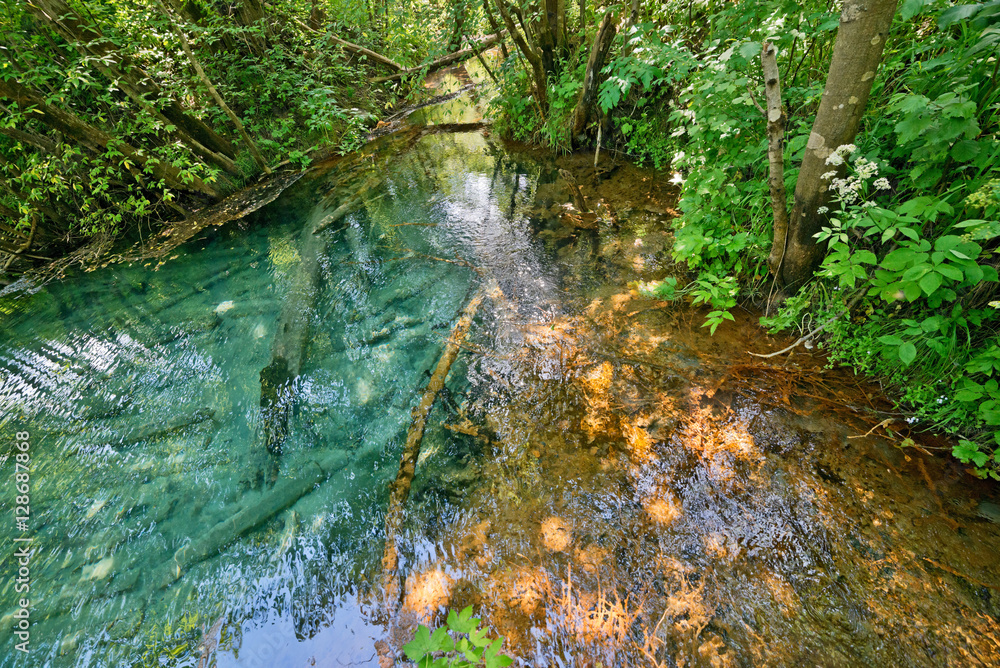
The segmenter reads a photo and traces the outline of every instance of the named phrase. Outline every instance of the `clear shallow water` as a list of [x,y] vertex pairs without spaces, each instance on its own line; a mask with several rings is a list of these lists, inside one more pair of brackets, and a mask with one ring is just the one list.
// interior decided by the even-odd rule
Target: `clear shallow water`
[[[549,159],[509,155],[477,133],[427,135],[406,152],[371,157],[380,183],[364,194],[364,207],[331,228],[278,485],[339,450],[350,462],[294,504],[166,582],[173,555],[240,511],[263,503],[259,371],[268,364],[281,306],[300,260],[300,230],[332,212],[369,174],[356,166],[321,171],[248,220],[185,246],[161,266],[113,267],[47,287],[28,299],[6,302],[0,354],[0,410],[4,448],[21,428],[32,433],[32,654],[8,653],[10,616],[0,626],[1,666],[198,666],[204,656],[219,666],[377,665],[376,641],[399,647],[415,619],[431,619],[439,606],[476,605],[530,665],[650,665],[650,657],[707,665],[814,663],[924,665],[997,657],[989,631],[998,611],[998,528],[979,511],[993,494],[934,461],[920,464],[874,438],[848,440],[868,428],[799,397],[783,403],[771,380],[728,382],[730,363],[765,342],[747,318],[709,340],[693,316],[638,299],[623,286],[661,271],[667,239],[650,175],[623,168],[601,186],[612,207],[596,234],[576,229],[561,207],[569,198]],[[378,590],[388,483],[394,476],[411,414],[459,311],[485,279],[496,279],[505,297],[486,301],[429,421],[402,542],[406,597],[400,614],[386,618]],[[5,616],[13,611],[10,577],[0,584]],[[4,526],[3,564],[15,549]],[[863,393],[838,376],[827,386]],[[12,515],[11,493],[0,499],[4,518]]]

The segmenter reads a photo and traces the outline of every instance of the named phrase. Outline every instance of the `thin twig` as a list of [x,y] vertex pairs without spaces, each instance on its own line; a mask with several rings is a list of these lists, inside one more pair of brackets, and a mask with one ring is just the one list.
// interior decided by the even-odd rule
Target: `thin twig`
[[818,327],[800,338],[790,345],[779,351],[767,354],[760,354],[747,351],[750,355],[761,358],[769,358],[779,356],[792,350],[801,344],[809,340],[826,329],[831,324],[845,315],[850,313],[852,309],[865,292],[861,289],[848,304],[846,309],[828,320]]

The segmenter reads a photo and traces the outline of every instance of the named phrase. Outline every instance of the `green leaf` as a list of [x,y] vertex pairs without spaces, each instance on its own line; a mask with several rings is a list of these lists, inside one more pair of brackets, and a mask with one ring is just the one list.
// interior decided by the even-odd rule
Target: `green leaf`
[[979,400],[982,396],[982,392],[978,392],[970,389],[965,389],[958,391],[955,395],[955,400],[963,402],[970,402]]
[[902,344],[903,340],[899,337],[892,335],[885,335],[878,338],[881,343],[892,346],[898,346]]
[[489,644],[489,640],[487,636],[487,628],[477,628],[469,633],[469,640],[477,647],[484,647]]
[[919,280],[919,284],[922,290],[928,295],[930,295],[936,291],[942,284],[942,276],[938,273],[933,271],[926,274]]
[[959,140],[952,148],[950,152],[952,158],[959,162],[968,162],[974,159],[980,153],[980,145],[974,140]]
[[936,267],[935,266],[935,271],[952,280],[959,281],[963,280],[964,274],[961,270],[956,267],[946,264],[942,264]]
[[454,649],[454,641],[448,632],[448,628],[443,627],[436,629],[430,638],[430,643],[433,651],[450,651]]
[[741,46],[738,50],[739,55],[746,60],[753,58],[761,52],[762,47],[761,43],[752,41]]
[[483,660],[486,668],[505,668],[513,663],[513,659],[499,654],[503,641],[502,639],[496,639],[485,651],[483,655]]
[[402,647],[408,658],[413,661],[418,661],[433,651],[431,643],[431,636],[430,631],[426,626],[420,625],[416,631],[414,639]]
[[900,14],[904,21],[908,21],[922,12],[925,7],[933,2],[933,0],[904,0],[901,6]]
[[938,25],[940,29],[945,29],[955,23],[975,16],[983,5],[977,4],[970,5],[961,5],[950,7],[941,14],[938,20]]
[[907,342],[898,347],[898,356],[905,366],[909,366],[914,360],[916,356],[916,349],[914,344]]
[[903,292],[905,297],[908,301],[912,302],[919,298],[922,292],[918,283],[914,282],[908,282],[903,285]]
[[473,610],[472,606],[468,606],[456,615],[454,611],[450,611],[447,620],[448,626],[454,631],[461,633],[468,634],[478,626],[481,620],[477,618],[472,618]]
[[877,264],[877,258],[873,252],[865,250],[855,252],[854,259],[858,264]]

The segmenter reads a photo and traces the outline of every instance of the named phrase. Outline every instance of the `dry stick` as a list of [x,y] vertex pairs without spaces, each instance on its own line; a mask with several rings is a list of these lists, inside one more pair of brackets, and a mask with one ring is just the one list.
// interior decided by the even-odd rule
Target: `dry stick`
[[437,395],[443,387],[450,368],[457,356],[470,327],[479,305],[490,290],[484,285],[477,292],[465,308],[453,329],[449,340],[419,403],[412,411],[412,418],[397,477],[390,487],[390,499],[386,519],[386,540],[383,559],[383,584],[387,595],[386,602],[392,613],[402,594],[397,574],[399,558],[396,538],[401,529],[405,504],[412,484],[426,422]]
[[750,355],[761,358],[771,358],[783,354],[792,350],[801,344],[811,339],[816,335],[825,330],[825,328],[846,314],[848,314],[864,294],[864,290],[860,290],[848,304],[846,309],[828,320],[818,327],[800,338],[790,345],[779,351],[767,354],[760,354],[747,351]]
[[270,174],[271,170],[267,165],[255,144],[246,131],[238,116],[230,109],[207,76],[193,52],[181,26],[175,21],[173,15],[167,7],[163,4],[162,0],[157,0],[167,16],[175,33],[180,40],[184,51],[200,80],[215,100],[237,128],[238,132],[250,151],[256,163],[265,173]]
[[953,575],[978,585],[1000,591],[1000,586],[990,584],[974,578],[958,571],[942,563],[926,557],[922,557],[923,560],[940,569]]

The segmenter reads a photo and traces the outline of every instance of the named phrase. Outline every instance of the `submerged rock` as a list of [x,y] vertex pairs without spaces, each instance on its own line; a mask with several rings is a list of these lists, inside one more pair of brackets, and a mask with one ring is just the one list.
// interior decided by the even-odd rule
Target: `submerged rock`
[[235,305],[232,300],[228,300],[219,304],[214,310],[215,313],[221,315],[232,309]]

